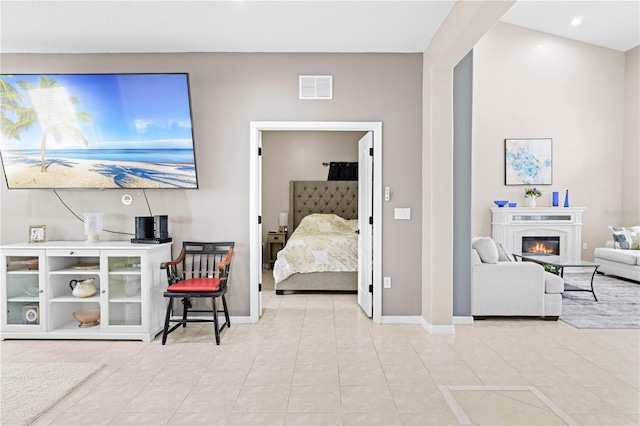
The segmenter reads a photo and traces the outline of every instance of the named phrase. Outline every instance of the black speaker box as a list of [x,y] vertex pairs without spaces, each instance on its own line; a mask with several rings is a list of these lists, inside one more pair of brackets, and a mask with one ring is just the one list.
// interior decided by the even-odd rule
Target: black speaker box
[[150,244],[159,244],[173,241],[168,235],[168,215],[157,215],[155,216],[151,216],[135,217],[135,238],[131,239],[131,243]]
[[168,238],[168,215],[155,215],[155,224],[154,237],[161,239]]
[[154,216],[144,216],[142,217],[135,217],[135,239],[143,239],[154,238]]

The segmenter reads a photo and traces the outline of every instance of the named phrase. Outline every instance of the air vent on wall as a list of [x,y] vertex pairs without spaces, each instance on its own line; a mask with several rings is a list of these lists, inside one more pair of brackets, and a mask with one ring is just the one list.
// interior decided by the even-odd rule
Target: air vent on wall
[[299,98],[307,100],[312,99],[332,99],[332,75],[299,75]]

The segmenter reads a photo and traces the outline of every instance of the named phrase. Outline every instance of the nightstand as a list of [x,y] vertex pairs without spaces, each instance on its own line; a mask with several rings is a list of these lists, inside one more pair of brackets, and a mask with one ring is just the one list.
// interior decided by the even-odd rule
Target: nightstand
[[284,246],[286,242],[286,232],[269,232],[267,239],[267,264],[268,268],[272,268],[277,256],[278,251],[280,251]]

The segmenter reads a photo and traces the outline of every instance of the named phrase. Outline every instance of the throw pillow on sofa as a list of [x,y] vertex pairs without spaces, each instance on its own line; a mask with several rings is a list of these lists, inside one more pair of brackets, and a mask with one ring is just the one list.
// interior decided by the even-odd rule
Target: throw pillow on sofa
[[619,227],[609,226],[614,241],[614,245],[616,249],[635,250],[640,250],[640,226],[630,227]]
[[499,257],[499,261],[515,261],[515,259],[511,253],[506,249],[502,243],[503,242],[498,242],[497,245]]
[[483,263],[489,263],[494,264],[498,263],[499,256],[497,247],[494,241],[489,237],[480,237],[472,240],[472,248],[476,250],[479,256]]

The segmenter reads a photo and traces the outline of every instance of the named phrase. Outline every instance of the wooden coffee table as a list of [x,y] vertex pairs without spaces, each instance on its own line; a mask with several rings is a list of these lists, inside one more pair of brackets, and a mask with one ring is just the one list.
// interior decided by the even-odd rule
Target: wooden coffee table
[[524,261],[531,261],[543,265],[550,265],[554,267],[557,275],[563,278],[564,269],[567,268],[577,267],[584,268],[593,268],[590,285],[590,289],[580,287],[565,283],[564,286],[564,291],[576,291],[591,292],[593,295],[595,300],[598,301],[598,300],[593,287],[593,279],[600,264],[581,260],[571,259],[553,255],[532,255],[526,254],[520,255],[514,254],[515,257],[520,258]]

